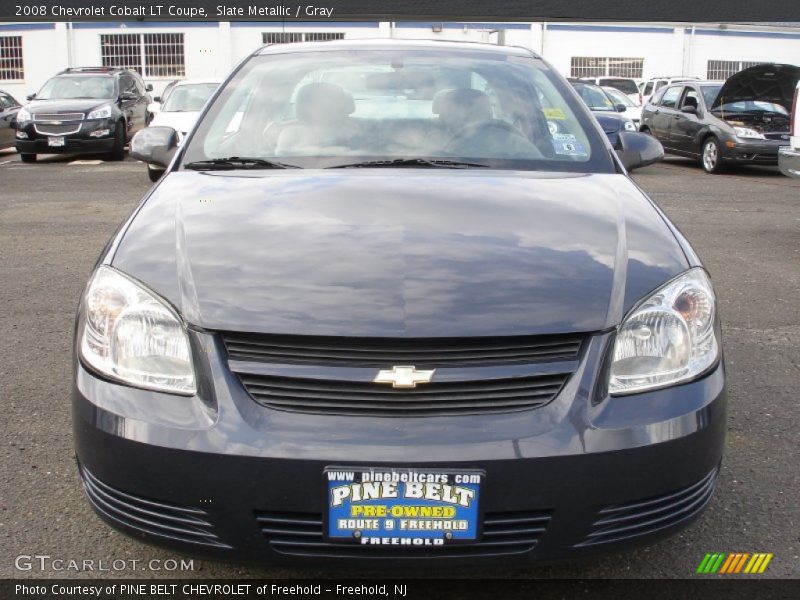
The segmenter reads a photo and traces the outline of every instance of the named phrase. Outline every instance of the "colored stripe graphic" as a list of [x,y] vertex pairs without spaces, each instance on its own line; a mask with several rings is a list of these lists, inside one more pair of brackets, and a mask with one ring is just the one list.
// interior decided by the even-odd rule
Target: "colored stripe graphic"
[[771,553],[756,553],[738,552],[736,553],[706,553],[696,570],[697,574],[738,574],[742,573],[747,574],[763,574],[774,555]]

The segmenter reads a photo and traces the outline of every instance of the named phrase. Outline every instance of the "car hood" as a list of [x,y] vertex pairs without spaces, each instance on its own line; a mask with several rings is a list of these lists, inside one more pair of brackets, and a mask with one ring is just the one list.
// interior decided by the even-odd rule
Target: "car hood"
[[760,64],[743,70],[735,74],[726,80],[712,105],[711,111],[724,104],[745,101],[762,101],[781,105],[791,113],[795,89],[800,78],[800,67],[781,64]]
[[74,112],[86,112],[113,102],[110,98],[105,100],[99,99],[67,99],[35,100],[35,99],[28,104],[27,108],[32,114],[43,113]]
[[688,267],[681,247],[659,212],[634,184],[623,175],[580,175],[450,170],[368,169],[341,171],[173,172],[163,179],[113,246],[111,265],[137,278],[173,303],[190,323],[206,329],[313,335],[437,337],[535,334],[602,330],[617,324],[628,309],[644,295]]
[[194,125],[200,112],[198,111],[176,112],[166,112],[161,109],[154,117],[150,126],[165,126],[170,127],[183,134],[187,133]]

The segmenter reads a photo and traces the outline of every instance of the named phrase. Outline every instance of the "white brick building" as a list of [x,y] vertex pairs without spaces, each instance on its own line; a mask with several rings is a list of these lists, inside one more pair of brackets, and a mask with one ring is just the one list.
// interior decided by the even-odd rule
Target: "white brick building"
[[613,75],[644,79],[658,75],[686,75],[721,79],[754,62],[780,62],[800,64],[800,24],[743,24],[517,23],[327,22],[319,23],[229,22],[64,22],[60,23],[0,23],[0,88],[21,99],[37,90],[54,73],[69,66],[122,65],[137,68],[158,93],[168,81],[181,77],[223,77],[235,63],[263,43],[318,39],[394,37],[482,41],[529,47],[541,54],[566,76]]

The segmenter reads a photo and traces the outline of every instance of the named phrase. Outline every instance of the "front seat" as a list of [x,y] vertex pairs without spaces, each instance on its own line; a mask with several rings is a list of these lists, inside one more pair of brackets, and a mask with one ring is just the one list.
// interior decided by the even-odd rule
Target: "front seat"
[[297,93],[295,110],[297,121],[282,128],[276,142],[275,152],[276,156],[318,156],[346,154],[353,148],[354,137],[358,134],[358,129],[350,116],[355,110],[354,98],[338,85],[326,82],[317,82],[303,86]]
[[489,98],[485,93],[478,90],[463,88],[439,91],[434,97],[431,111],[438,116],[439,129],[452,135],[471,124],[492,120],[492,110]]

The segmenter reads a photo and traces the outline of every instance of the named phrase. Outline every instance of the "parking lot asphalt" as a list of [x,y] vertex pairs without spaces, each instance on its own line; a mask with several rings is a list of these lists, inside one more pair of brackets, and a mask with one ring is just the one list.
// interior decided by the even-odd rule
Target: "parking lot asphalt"
[[[73,459],[69,397],[71,369],[71,328],[79,295],[103,246],[150,185],[143,165],[130,160],[120,163],[74,164],[75,157],[46,157],[37,164],[23,164],[12,151],[0,152],[0,400],[3,409],[0,472],[0,577],[88,577],[99,576],[150,577],[305,577],[319,574],[193,560],[194,571],[142,570],[151,559],[181,558],[126,537],[105,525],[93,513],[83,495]],[[769,552],[775,555],[763,577],[800,577],[800,465],[798,388],[800,368],[800,180],[790,180],[771,168],[750,168],[722,176],[710,176],[688,160],[671,159],[635,173],[635,179],[683,231],[710,270],[719,297],[729,381],[729,428],[720,484],[712,502],[700,519],[676,536],[637,551],[584,561],[509,571],[468,571],[471,577],[563,577],[612,578],[691,577],[706,552]],[[94,560],[95,569],[119,559],[142,561],[119,570],[81,572],[14,568],[16,556],[43,555],[66,560]]]

